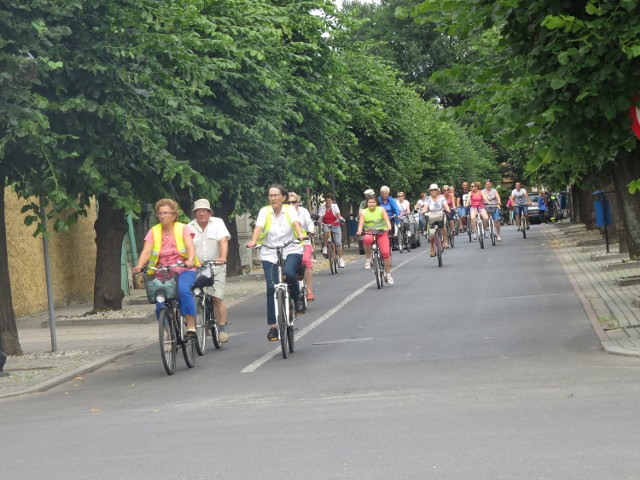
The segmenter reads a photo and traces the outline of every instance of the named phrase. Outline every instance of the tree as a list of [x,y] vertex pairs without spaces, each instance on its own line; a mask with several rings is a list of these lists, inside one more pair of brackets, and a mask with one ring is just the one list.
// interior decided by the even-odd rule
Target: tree
[[440,0],[421,3],[412,12],[417,18],[441,23],[449,34],[463,37],[489,35],[496,39],[494,54],[475,64],[475,83],[484,87],[478,97],[466,103],[465,108],[483,113],[494,127],[508,130],[507,141],[532,146],[537,156],[529,162],[528,171],[532,172],[546,165],[554,177],[564,177],[568,183],[577,183],[584,177],[593,174],[600,184],[606,184],[611,173],[624,221],[629,252],[633,257],[640,256],[640,226],[636,212],[640,209],[640,197],[631,195],[637,185],[633,180],[640,177],[638,141],[631,133],[628,112],[638,88],[640,9],[635,1],[601,2],[593,0],[582,2],[539,0],[535,2],[506,1],[490,3],[479,1]]

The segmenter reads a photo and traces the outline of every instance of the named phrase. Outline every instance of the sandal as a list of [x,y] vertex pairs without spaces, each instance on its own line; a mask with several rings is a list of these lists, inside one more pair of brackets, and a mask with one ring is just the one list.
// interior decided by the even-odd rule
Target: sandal
[[432,249],[430,252],[430,256],[433,257],[437,256],[436,255],[435,249]]
[[197,332],[195,328],[187,328],[186,332],[186,336],[189,337],[193,336],[197,336]]

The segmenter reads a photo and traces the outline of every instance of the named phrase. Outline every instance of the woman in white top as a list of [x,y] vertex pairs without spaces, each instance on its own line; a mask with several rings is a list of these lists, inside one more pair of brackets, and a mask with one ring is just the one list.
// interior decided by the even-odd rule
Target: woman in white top
[[[444,244],[444,248],[449,248],[446,222],[444,220],[444,213],[450,214],[450,209],[444,196],[440,194],[439,188],[437,184],[430,184],[429,191],[430,196],[426,200],[421,213],[426,216],[432,216],[427,220],[429,225],[434,223],[432,219],[435,217],[442,219],[436,221],[439,223],[439,227],[443,229]],[[435,246],[435,236],[430,234],[430,245],[431,243],[430,256],[433,257],[436,255]]]
[[[287,242],[304,238],[297,210],[284,203],[288,196],[287,190],[280,185],[271,185],[268,190],[268,198],[270,205],[261,209],[258,215],[251,240],[246,244],[247,248],[254,248],[259,241],[269,246],[281,246]],[[275,249],[263,248],[260,251],[260,257],[262,261],[267,289],[267,320],[270,327],[267,337],[270,341],[278,341],[274,295],[277,278],[277,255]],[[299,297],[299,287],[296,277],[296,273],[300,267],[303,255],[303,246],[299,243],[290,243],[284,250],[283,254],[285,258],[284,273],[292,295],[296,302],[296,313],[304,313],[304,305]]]
[[[306,235],[312,238],[315,231],[315,225],[308,210],[300,205],[300,196],[294,192],[289,192],[288,197],[288,204],[293,206],[297,210],[302,228]],[[312,258],[313,248],[310,240],[306,240],[303,244],[304,250],[302,261],[302,266],[305,269],[304,274],[307,286],[307,300],[314,301],[314,296],[312,286],[312,266],[313,268]]]
[[492,214],[496,231],[497,241],[501,241],[500,230],[500,224],[501,212],[500,214],[501,200],[500,195],[496,189],[492,187],[491,181],[488,178],[485,183],[485,188],[483,192],[487,200],[487,206],[495,206],[496,208],[495,212]]

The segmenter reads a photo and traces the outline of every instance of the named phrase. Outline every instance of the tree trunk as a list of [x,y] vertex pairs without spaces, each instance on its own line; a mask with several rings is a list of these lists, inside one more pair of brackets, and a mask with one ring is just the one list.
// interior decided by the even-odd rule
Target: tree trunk
[[13,309],[11,289],[8,264],[8,252],[6,232],[5,213],[5,178],[0,184],[0,294],[0,372],[4,363],[5,355],[22,355],[22,350],[19,340],[14,309]]
[[124,211],[115,209],[111,202],[106,198],[98,196],[98,215],[94,227],[96,234],[96,243],[97,247],[94,292],[94,310],[122,310],[122,300],[124,296],[121,286],[121,257],[123,240],[128,228]]
[[613,182],[615,187],[615,196],[623,218],[623,236],[626,242],[630,258],[635,259],[640,258],[640,213],[640,194],[630,194],[628,190],[628,185],[631,180],[640,178],[640,148],[637,146],[635,150],[631,152],[622,151],[618,156],[616,164],[612,171]]
[[229,243],[229,248],[227,260],[227,276],[238,276],[242,274],[242,269],[241,260],[239,252],[239,245],[237,227],[235,221],[230,221],[229,218],[234,209],[234,205],[230,198],[229,192],[225,189],[222,193],[220,201],[220,206],[214,209],[215,215],[223,220],[231,236]]
[[592,190],[586,191],[578,186],[571,187],[574,198],[573,206],[576,210],[575,217],[577,223],[584,223],[587,229],[591,230],[595,229],[595,220],[594,199],[592,195]]

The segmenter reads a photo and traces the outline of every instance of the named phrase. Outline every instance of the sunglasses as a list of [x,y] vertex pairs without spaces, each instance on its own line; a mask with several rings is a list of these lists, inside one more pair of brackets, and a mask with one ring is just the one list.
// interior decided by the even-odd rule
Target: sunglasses
[[288,204],[298,204],[298,201],[287,201],[289,202],[285,202]]

